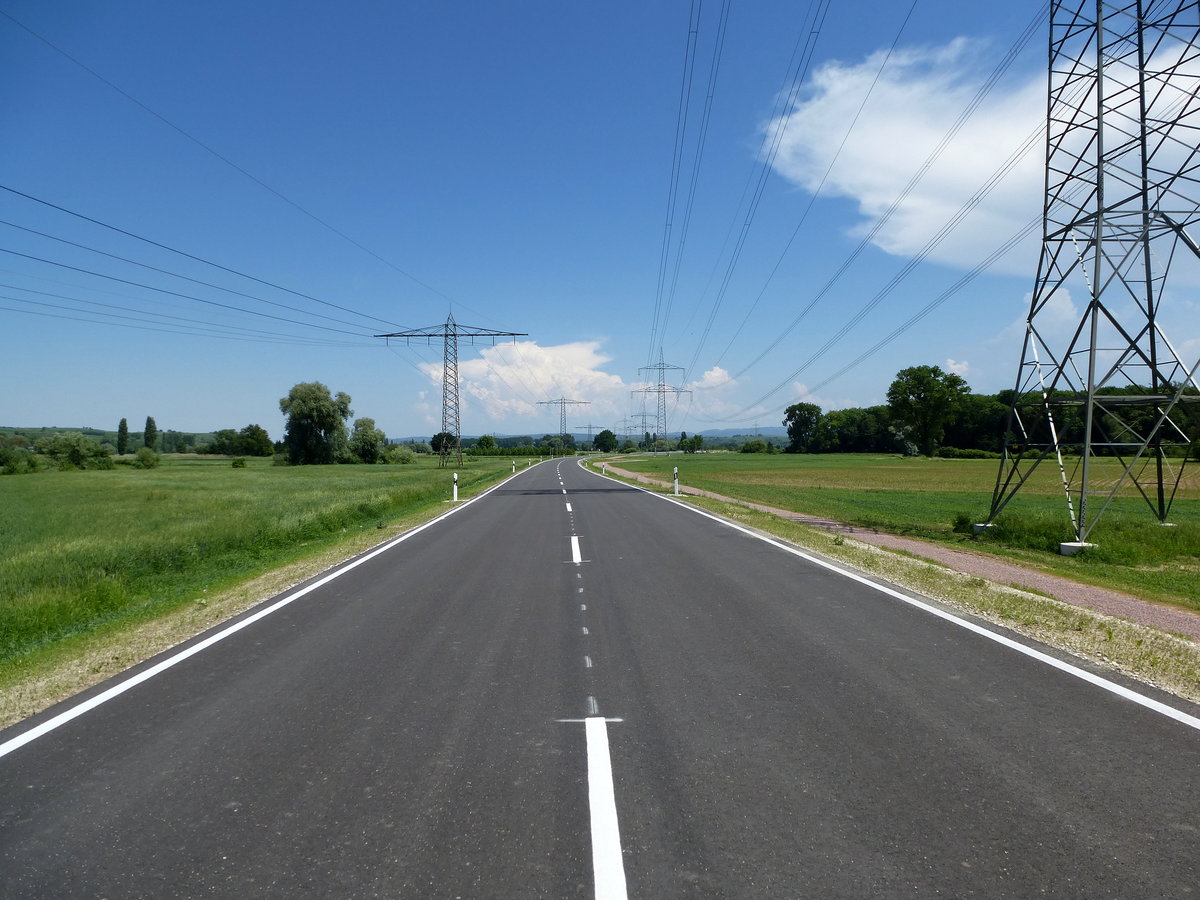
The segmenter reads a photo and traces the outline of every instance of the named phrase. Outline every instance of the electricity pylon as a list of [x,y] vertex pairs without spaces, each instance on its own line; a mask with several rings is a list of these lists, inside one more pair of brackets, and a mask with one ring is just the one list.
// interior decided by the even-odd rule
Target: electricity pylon
[[656,434],[659,438],[664,435],[667,423],[666,400],[668,394],[677,397],[684,394],[691,394],[691,391],[675,387],[666,383],[666,372],[671,371],[685,371],[682,367],[664,364],[662,352],[660,348],[659,362],[639,368],[639,372],[657,372],[657,381],[645,388],[633,390],[630,394],[657,395],[657,414],[656,418],[657,426]]
[[443,341],[444,353],[441,432],[454,435],[454,449],[441,447],[440,458],[441,465],[445,467],[450,452],[456,453],[458,465],[462,463],[458,366],[458,341],[462,339],[473,345],[477,339],[488,338],[494,346],[497,337],[509,337],[526,336],[526,333],[503,332],[489,329],[458,325],[450,313],[445,324],[374,336],[387,339],[402,338],[409,345],[415,340],[431,344],[435,338]]
[[[1043,241],[1001,461],[988,520],[990,525],[1043,461],[1056,463],[1075,538],[1062,552],[1083,547],[1100,517],[1122,488],[1132,484],[1161,523],[1166,523],[1196,429],[1197,363],[1187,364],[1165,332],[1159,316],[1162,300],[1174,301],[1166,285],[1172,261],[1196,270],[1200,249],[1189,232],[1200,220],[1200,153],[1197,128],[1200,117],[1200,21],[1195,0],[1171,3],[1053,0],[1050,21],[1050,59]],[[1080,318],[1064,340],[1055,334],[1067,309]],[[1081,315],[1076,313],[1069,289],[1086,299]]]
[[566,407],[569,405],[588,405],[590,401],[571,400],[564,398],[545,401],[539,401],[539,405],[559,405],[560,409],[560,434],[563,439],[565,449],[567,436],[566,415]]

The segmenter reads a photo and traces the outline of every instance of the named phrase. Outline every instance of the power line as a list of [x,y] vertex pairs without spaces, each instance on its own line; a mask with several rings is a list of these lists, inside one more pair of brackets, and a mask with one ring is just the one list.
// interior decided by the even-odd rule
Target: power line
[[[772,341],[747,364],[730,377],[730,381],[741,377],[763,359],[786,338],[829,292],[871,243],[964,125],[1023,49],[1035,32],[1048,7],[1044,5],[988,77],[905,186],[860,242],[840,264],[834,273],[786,328],[776,334]],[[978,193],[966,204],[972,208],[994,187],[997,176],[995,172],[989,179],[982,194]],[[1030,141],[1040,135],[1045,126],[1041,126],[1016,152],[1021,156],[1027,154],[1031,146]],[[999,169],[1006,173],[1019,158],[1010,157]],[[946,235],[944,226],[935,238],[938,244]],[[961,208],[951,220],[956,221],[964,214]],[[932,248],[928,243],[923,253],[927,254]]]
[[[741,229],[738,234],[722,280],[710,310],[695,351],[686,369],[688,373],[692,371],[703,349],[732,280],[733,275],[741,256],[786,129],[786,124],[772,129],[764,137],[763,145],[767,148],[757,172],[757,177],[752,176],[754,187]],[[800,54],[782,105],[786,108],[794,104],[799,89],[810,68],[822,25],[827,14],[830,0],[817,0],[808,32],[801,35],[793,52],[793,61]]]
[[394,326],[394,323],[279,285],[178,249],[69,209],[5,185],[0,185],[0,189],[15,195],[114,232],[220,270],[304,299],[384,324]]
[[725,347],[712,365],[719,365],[745,327],[785,259],[812,209],[863,112],[898,44],[910,20],[919,0],[913,0],[896,34],[859,105],[816,188],[811,194],[798,222],[761,288]]
[[302,314],[312,316],[352,327],[360,327],[354,323],[317,313],[312,312],[195,278],[95,248],[90,246],[0,219],[0,224],[28,233],[112,259],[192,283]]
[[450,297],[371,250],[271,186],[124,90],[12,16],[4,10],[0,10],[0,14],[30,35],[116,92],[165,125],[315,222],[370,256],[432,293],[448,301]]
[[300,326],[326,330],[358,337],[366,336],[361,333],[303,322],[294,321],[278,316],[173,291],[105,274],[4,248],[0,248],[0,252],[69,270],[167,295],[228,309],[245,314],[257,316]]

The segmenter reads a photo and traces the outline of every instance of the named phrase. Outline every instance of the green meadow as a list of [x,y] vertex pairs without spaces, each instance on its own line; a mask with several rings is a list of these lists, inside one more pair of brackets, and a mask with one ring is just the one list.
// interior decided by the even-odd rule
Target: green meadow
[[[1200,466],[1187,469],[1170,518],[1174,527],[1160,527],[1143,499],[1130,488],[1114,500],[1090,538],[1098,546],[1075,557],[1061,557],[1058,543],[1074,539],[1056,469],[1043,464],[1006,509],[991,532],[977,540],[969,534],[970,525],[986,518],[998,468],[998,461],[845,454],[830,455],[715,453],[614,458],[613,465],[669,480],[676,465],[683,484],[740,499],[874,529],[950,543],[997,554],[1079,580],[1200,610]],[[1118,472],[1110,468],[1099,476],[1114,478]]]
[[[421,457],[412,465],[273,467],[269,460],[249,460],[246,468],[233,468],[228,458],[166,458],[160,467],[144,471],[122,466],[109,471],[50,472],[0,478],[0,670],[19,664],[23,657],[62,638],[113,623],[142,621],[329,546],[351,534],[376,529],[414,513],[440,511],[451,492],[452,470],[438,468],[435,459]],[[474,459],[459,470],[460,497],[467,498],[511,471],[509,459]]]

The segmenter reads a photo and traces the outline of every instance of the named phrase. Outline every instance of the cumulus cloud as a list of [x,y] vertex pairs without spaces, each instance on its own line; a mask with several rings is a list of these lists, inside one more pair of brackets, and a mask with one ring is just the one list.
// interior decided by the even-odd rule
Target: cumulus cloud
[[[786,179],[808,191],[855,200],[863,219],[857,232],[864,235],[890,207],[977,91],[982,74],[977,64],[985,45],[961,37],[944,46],[908,48],[894,52],[840,153],[838,149],[884,58],[882,51],[858,63],[830,62],[815,71],[809,92],[790,112],[765,127],[784,131],[774,168]],[[997,88],[988,96],[872,240],[889,254],[914,255],[1029,136],[1040,128],[1045,108],[1045,76],[1038,72],[1014,86]],[[969,269],[1040,214],[1042,189],[1042,144],[1039,140],[1022,160],[930,256],[934,261]],[[1011,271],[1025,274],[1037,251],[1035,237],[1006,258]]]
[[[461,405],[465,431],[482,430],[466,424],[469,412],[480,412],[491,422],[525,420],[552,432],[557,430],[559,407],[540,405],[540,401],[563,398],[588,401],[589,406],[567,411],[573,419],[577,415],[589,417],[588,421],[604,421],[622,415],[629,405],[629,386],[617,375],[606,372],[603,368],[612,358],[601,352],[599,341],[585,341],[544,347],[534,341],[516,341],[480,348],[477,356],[463,359],[464,346],[460,345],[459,377]],[[426,362],[418,365],[432,383],[441,386],[443,375],[443,364]]]
[[957,361],[949,357],[946,361],[946,371],[957,375],[961,377],[966,378],[970,373],[970,364],[966,361]]

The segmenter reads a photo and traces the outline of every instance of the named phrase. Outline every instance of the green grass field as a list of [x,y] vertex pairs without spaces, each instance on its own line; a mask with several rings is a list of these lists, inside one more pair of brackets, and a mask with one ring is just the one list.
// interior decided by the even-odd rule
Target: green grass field
[[988,511],[998,464],[995,460],[953,460],[870,455],[712,454],[623,457],[612,460],[616,466],[670,480],[673,466],[679,466],[681,483],[728,496],[865,527],[964,545],[993,552],[1084,581],[1200,609],[1200,466],[1187,470],[1171,517],[1175,527],[1160,527],[1143,500],[1136,495],[1118,497],[1090,538],[1098,547],[1071,559],[1058,555],[1058,544],[1073,538],[1056,470],[1043,465],[1010,505],[992,533],[977,541],[952,529],[955,522],[982,522]]
[[[272,467],[269,460],[250,460],[247,468],[233,468],[227,458],[167,458],[161,467],[145,471],[122,467],[109,471],[50,472],[0,478],[0,670],[63,637],[120,620],[140,621],[326,546],[353,532],[376,528],[422,509],[439,508],[450,495],[452,471],[438,468],[434,459],[421,459],[413,465]],[[470,460],[459,472],[460,495],[466,498],[509,472],[509,459]]]

